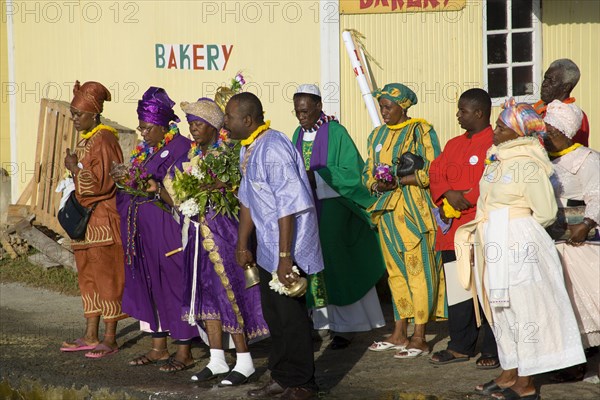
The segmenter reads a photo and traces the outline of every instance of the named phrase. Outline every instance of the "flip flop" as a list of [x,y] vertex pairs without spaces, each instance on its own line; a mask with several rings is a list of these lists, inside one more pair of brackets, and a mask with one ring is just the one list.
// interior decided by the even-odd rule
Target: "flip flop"
[[429,354],[428,350],[424,351],[420,349],[414,348],[407,348],[403,350],[401,350],[394,355],[394,358],[403,359],[410,359],[415,358]]
[[439,360],[429,359],[429,363],[436,365],[444,365],[453,363],[464,362],[469,361],[470,357],[468,356],[460,357],[456,357],[453,353],[448,350],[443,350],[435,353],[431,356],[437,356]]
[[398,345],[388,342],[384,341],[380,342],[375,341],[373,344],[368,347],[368,350],[372,351],[379,352],[390,350],[405,350],[406,347],[402,345]]
[[61,346],[60,351],[65,352],[73,352],[91,350],[95,348],[100,343],[89,345],[85,342],[84,338],[77,338],[79,339],[75,339],[72,343],[76,346],[68,346],[69,342],[64,342],[62,348]]
[[93,349],[89,352],[85,354],[85,357],[93,359],[99,359],[109,355],[117,353],[119,351],[118,347],[116,348],[112,348],[103,343],[101,343],[98,345]]

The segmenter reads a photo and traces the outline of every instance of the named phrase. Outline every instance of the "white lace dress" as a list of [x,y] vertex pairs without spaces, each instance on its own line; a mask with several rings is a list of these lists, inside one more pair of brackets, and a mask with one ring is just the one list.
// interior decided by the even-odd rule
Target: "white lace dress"
[[[587,242],[583,245],[576,247],[561,243],[556,245],[562,263],[568,293],[574,308],[584,347],[600,346],[600,242]],[[586,147],[581,147],[563,156],[553,160],[554,170],[551,180],[559,207],[565,207],[568,199],[577,200],[583,200],[586,204],[584,216],[598,223],[600,222],[600,153]]]

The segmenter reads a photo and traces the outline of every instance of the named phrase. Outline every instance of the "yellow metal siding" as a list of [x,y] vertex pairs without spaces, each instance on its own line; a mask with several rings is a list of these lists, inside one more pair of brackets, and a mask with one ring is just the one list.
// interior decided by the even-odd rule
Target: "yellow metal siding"
[[590,124],[590,147],[600,151],[600,110],[598,104],[598,97],[600,90],[600,1],[547,0],[542,2],[543,62],[543,70],[545,71],[551,62],[557,59],[564,58],[572,59],[579,67],[581,71],[581,79],[572,94],[577,100],[577,104],[584,110],[588,117]]
[[[65,3],[51,2],[62,11],[61,19],[56,20],[56,13],[42,2],[31,2],[28,6],[32,13],[15,16],[15,52],[16,78],[20,89],[17,95],[18,159],[22,167],[21,190],[33,174],[34,149],[30,146],[36,139],[40,97],[70,101],[72,85],[77,78],[81,81],[94,80],[104,83],[113,93],[113,101],[105,104],[104,116],[132,129],[138,125],[136,111],[137,101],[149,86],[163,86],[176,103],[176,113],[185,120],[181,125],[183,134],[188,134],[184,114],[178,106],[181,101],[192,101],[205,95],[213,95],[218,86],[229,83],[238,70],[243,70],[248,81],[247,90],[259,95],[263,102],[267,119],[272,119],[272,126],[290,135],[297,122],[290,111],[293,107],[292,96],[298,83],[319,81],[320,63],[318,2],[174,1],[114,2],[79,1],[74,7],[71,17]],[[225,71],[172,70],[155,68],[154,43],[173,44],[226,44],[235,46]],[[97,16],[97,7],[101,7],[101,17]],[[87,10],[84,19],[81,12]]]
[[[379,87],[391,82],[401,82],[412,88],[418,96],[418,104],[409,110],[409,116],[423,118],[432,123],[442,143],[462,132],[455,119],[457,97],[465,90],[482,85],[482,5],[480,1],[468,1],[464,10],[452,12],[389,14],[381,15],[341,15],[341,29],[356,29],[366,36],[366,45],[369,51],[382,65],[382,70],[373,65],[373,71]],[[348,128],[362,154],[366,155],[366,141],[372,127],[346,54],[342,46],[341,79],[341,120]]]

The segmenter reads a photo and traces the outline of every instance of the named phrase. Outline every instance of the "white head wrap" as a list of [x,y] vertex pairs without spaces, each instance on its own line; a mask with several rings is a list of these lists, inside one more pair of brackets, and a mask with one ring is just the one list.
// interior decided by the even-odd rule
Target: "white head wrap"
[[573,138],[581,126],[583,115],[582,110],[576,105],[572,103],[568,104],[564,103],[559,100],[555,100],[548,104],[546,111],[546,116],[543,118],[545,123],[553,126],[570,139]]

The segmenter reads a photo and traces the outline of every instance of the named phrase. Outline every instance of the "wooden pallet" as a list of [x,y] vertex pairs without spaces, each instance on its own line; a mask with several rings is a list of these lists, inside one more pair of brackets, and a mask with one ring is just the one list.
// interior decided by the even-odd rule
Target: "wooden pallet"
[[[68,102],[45,99],[41,99],[35,159],[35,171],[34,176],[18,199],[17,204],[22,205],[29,204],[35,216],[36,222],[66,237],[66,234],[56,219],[61,193],[54,192],[60,180],[64,177],[65,169],[63,161],[67,148],[74,149],[78,141],[78,137],[71,119],[70,106]],[[119,133],[119,139],[125,158],[129,155],[137,143],[137,134],[133,129],[127,128],[107,119],[103,118],[101,122],[116,129]]]

